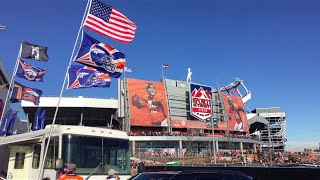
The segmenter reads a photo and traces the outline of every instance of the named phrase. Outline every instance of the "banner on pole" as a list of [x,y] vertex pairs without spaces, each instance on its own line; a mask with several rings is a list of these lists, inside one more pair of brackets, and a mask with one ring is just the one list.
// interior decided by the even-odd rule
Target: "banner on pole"
[[111,82],[109,75],[96,69],[92,67],[71,65],[68,71],[68,85],[67,90],[74,89],[82,88],[101,87],[109,87]]
[[22,45],[21,57],[26,58],[33,59],[44,62],[48,61],[47,49],[49,49],[45,46],[42,46],[29,43],[23,40]]
[[15,121],[16,121],[18,111],[14,112],[10,119],[6,133],[6,136],[9,136],[13,134]]
[[126,61],[125,60],[125,55],[114,48],[106,44],[102,43],[95,39],[89,36],[88,34],[84,33],[80,49],[75,59],[75,62],[81,63],[81,64],[97,68],[99,70],[103,70],[107,72],[110,76],[111,77],[117,78],[122,75],[121,74],[125,66]]
[[16,74],[17,78],[18,77],[26,79],[30,81],[38,81],[42,82],[43,80],[43,78],[46,72],[45,70],[35,67],[27,63],[22,60],[19,60],[19,65]]
[[4,136],[6,133],[8,126],[9,121],[12,113],[12,109],[11,109],[9,110],[8,110],[2,122],[0,132],[0,136]]
[[13,89],[12,95],[10,99],[12,103],[19,102],[22,100],[30,101],[34,103],[35,105],[39,105],[40,101],[40,98],[42,94],[42,91],[38,89],[27,87],[20,84],[16,82],[15,83]]

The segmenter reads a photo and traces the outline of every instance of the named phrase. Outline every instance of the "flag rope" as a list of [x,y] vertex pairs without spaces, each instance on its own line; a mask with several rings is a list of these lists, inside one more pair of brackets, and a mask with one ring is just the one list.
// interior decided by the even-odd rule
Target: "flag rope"
[[68,70],[70,68],[74,54],[78,41],[81,30],[83,30],[83,25],[86,14],[86,13],[92,2],[92,0],[88,0],[88,2],[86,6],[80,26],[78,32],[77,36],[72,52],[69,62],[66,72],[63,84],[61,89],[59,98],[53,119],[50,130],[50,134],[49,135],[48,140],[45,151],[43,157],[42,164],[41,162],[40,170],[39,174],[38,179],[41,180],[43,179],[44,171],[43,171],[47,153],[52,135],[56,118],[58,111],[61,99],[66,81],[67,80]]

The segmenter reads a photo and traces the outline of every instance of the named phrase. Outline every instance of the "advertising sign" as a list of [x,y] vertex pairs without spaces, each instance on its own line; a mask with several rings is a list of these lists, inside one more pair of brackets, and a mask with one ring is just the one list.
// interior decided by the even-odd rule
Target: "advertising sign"
[[147,81],[134,79],[128,79],[128,94],[129,98],[130,118],[130,122],[132,126],[153,126],[157,127],[164,126],[168,126],[168,106],[164,84],[160,82]]
[[212,116],[211,103],[211,87],[202,86],[194,84],[190,84],[190,114],[198,119],[203,120],[205,120],[211,117]]
[[206,123],[204,121],[194,120],[182,120],[172,119],[172,127],[175,128],[188,128],[203,129],[207,128]]
[[[244,105],[242,101],[241,97],[237,96],[233,96],[228,94],[223,94],[223,99],[226,112],[227,122],[228,120],[228,126],[230,131],[237,131],[248,132],[248,124],[246,114],[244,109]],[[225,130],[226,130],[227,126],[227,123],[225,122],[221,122],[221,120],[218,124],[218,129]]]

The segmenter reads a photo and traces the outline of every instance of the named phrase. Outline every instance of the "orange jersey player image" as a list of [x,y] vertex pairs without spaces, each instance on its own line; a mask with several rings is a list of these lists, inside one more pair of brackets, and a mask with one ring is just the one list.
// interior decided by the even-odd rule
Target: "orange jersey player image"
[[234,96],[224,95],[224,101],[226,110],[227,118],[229,122],[229,130],[234,131],[242,131],[246,132],[248,131],[248,127],[247,122],[245,111],[243,107],[243,104],[241,98],[237,96]]
[[159,82],[149,82],[140,80],[128,79],[129,96],[131,125],[140,126],[168,126],[168,122],[167,118],[168,114],[168,108],[165,91],[164,84]]

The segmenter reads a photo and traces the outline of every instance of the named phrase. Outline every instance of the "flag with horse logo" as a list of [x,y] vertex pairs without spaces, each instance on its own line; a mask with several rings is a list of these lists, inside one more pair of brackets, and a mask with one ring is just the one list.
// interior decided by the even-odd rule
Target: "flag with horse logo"
[[43,78],[46,72],[45,70],[35,67],[27,63],[22,60],[19,60],[19,65],[16,74],[17,78],[18,77],[26,79],[30,81],[38,81],[42,82],[43,80]]
[[110,85],[110,78],[108,74],[106,72],[100,71],[92,67],[71,65],[68,71],[68,85],[67,90],[74,89],[82,88],[101,87],[109,87]]
[[94,67],[99,70],[102,69],[108,73],[110,77],[118,78],[120,76],[124,69],[126,61],[125,60],[125,55],[114,48],[106,44],[102,43],[86,34],[87,33],[83,33],[83,37],[80,49],[75,59],[75,61],[84,65]]
[[22,100],[33,102],[35,105],[39,105],[40,101],[40,98],[42,94],[42,91],[38,89],[25,86],[22,85],[16,82],[15,83],[13,89],[12,95],[10,99],[12,103],[19,102]]

